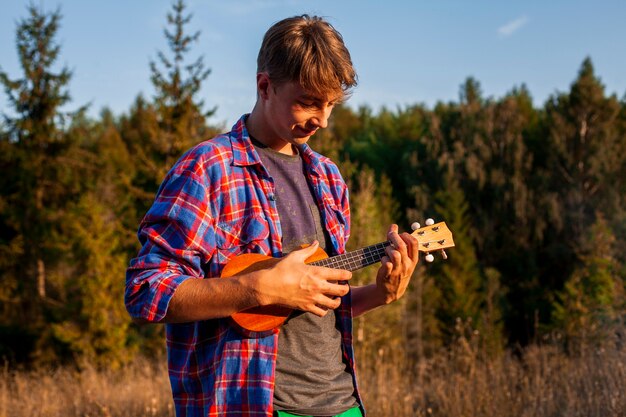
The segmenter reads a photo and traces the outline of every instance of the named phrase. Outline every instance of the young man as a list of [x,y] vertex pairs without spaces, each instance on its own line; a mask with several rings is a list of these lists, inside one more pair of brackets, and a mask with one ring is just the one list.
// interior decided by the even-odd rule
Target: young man
[[[350,272],[304,264],[320,245],[331,255],[343,253],[349,234],[348,190],[335,164],[310,149],[306,142],[318,129],[325,128],[334,105],[344,99],[356,82],[356,74],[340,34],[323,19],[304,15],[279,21],[266,32],[258,57],[257,101],[251,113],[242,117],[229,132],[200,144],[186,153],[168,173],[138,231],[143,248],[127,269],[126,304],[130,314],[137,321],[166,323],[169,373],[177,416],[270,416],[274,415],[359,416],[363,410],[355,379],[351,318],[402,297],[418,260],[417,240],[405,233],[399,235],[396,225],[391,226],[386,238],[391,242],[377,272],[375,284],[349,288]],[[245,331],[228,318],[233,314],[254,306],[281,305],[295,310],[279,329],[261,332]],[[224,265],[241,253],[258,253],[282,258],[272,267],[227,278],[219,279]]]

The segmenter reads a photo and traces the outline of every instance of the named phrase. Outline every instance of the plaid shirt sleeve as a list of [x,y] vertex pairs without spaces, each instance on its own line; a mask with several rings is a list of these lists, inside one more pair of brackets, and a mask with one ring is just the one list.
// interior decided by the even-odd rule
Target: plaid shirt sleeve
[[204,277],[203,265],[212,256],[215,249],[214,227],[207,204],[211,197],[207,195],[207,188],[203,180],[202,164],[195,158],[192,150],[177,163],[167,176],[160,188],[152,206],[140,224],[138,235],[142,247],[137,257],[131,260],[126,277],[125,304],[131,316],[156,323],[165,317],[169,303],[177,287],[187,279]]

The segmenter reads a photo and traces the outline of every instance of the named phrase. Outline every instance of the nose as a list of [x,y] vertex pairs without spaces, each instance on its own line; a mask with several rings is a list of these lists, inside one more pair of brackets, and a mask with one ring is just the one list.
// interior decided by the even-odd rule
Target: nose
[[328,119],[332,111],[332,106],[324,106],[326,107],[319,108],[314,116],[311,121],[315,126],[322,129],[328,127]]

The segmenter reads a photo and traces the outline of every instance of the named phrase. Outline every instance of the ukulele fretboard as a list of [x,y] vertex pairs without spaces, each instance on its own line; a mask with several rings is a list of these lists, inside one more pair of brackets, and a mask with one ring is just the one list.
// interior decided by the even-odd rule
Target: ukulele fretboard
[[382,242],[380,243],[363,248],[343,254],[327,258],[310,263],[310,265],[327,267],[335,269],[343,269],[353,271],[360,269],[373,264],[379,262],[385,254],[385,248],[391,244],[388,242]]

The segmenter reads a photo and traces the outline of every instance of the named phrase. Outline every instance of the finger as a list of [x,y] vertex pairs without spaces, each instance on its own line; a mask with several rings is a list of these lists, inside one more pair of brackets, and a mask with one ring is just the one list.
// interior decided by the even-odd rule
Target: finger
[[329,309],[324,307],[321,307],[317,305],[314,305],[310,307],[306,310],[308,311],[316,315],[316,316],[323,317],[326,315]]
[[337,297],[342,297],[346,295],[350,290],[350,288],[348,284],[335,284],[329,283],[327,288],[322,292],[325,296],[334,298]]
[[407,256],[407,244],[398,233],[392,232],[387,235],[388,240],[391,244],[390,248],[394,249],[399,252],[403,256]]
[[323,296],[316,300],[316,305],[321,308],[324,309],[335,309],[339,307],[341,303],[341,298],[339,297],[331,297]]
[[340,269],[336,269],[325,267],[311,267],[315,268],[315,272],[318,278],[328,281],[346,281],[352,278],[352,272],[347,270]]
[[389,274],[390,274],[393,268],[393,264],[388,256],[383,256],[381,260],[381,266],[380,271],[384,273],[387,278]]
[[406,248],[405,249],[405,254],[403,255],[400,251],[396,250],[391,247],[387,247],[385,250],[385,254],[386,252],[388,258],[394,267],[398,267],[402,265],[402,262],[403,256],[407,256],[406,255]]
[[299,260],[303,262],[311,256],[316,252],[319,246],[319,241],[315,240],[308,246],[301,249],[295,250],[288,255]]
[[419,258],[419,242],[412,234],[404,233],[399,236],[403,239],[407,246],[407,253],[410,258],[416,263],[418,262]]

